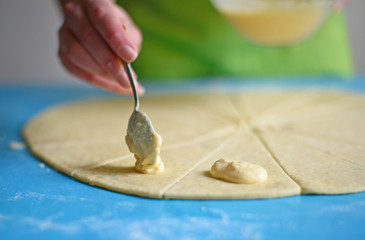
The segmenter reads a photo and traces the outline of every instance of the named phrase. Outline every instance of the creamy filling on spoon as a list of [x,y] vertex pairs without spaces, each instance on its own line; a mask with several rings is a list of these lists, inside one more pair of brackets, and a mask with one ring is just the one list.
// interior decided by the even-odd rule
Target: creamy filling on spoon
[[164,171],[164,165],[159,155],[162,142],[162,137],[155,132],[151,122],[147,115],[143,113],[138,111],[134,111],[129,121],[127,132],[125,139],[130,152],[134,153],[136,159],[135,168],[138,172],[150,174],[156,174]]

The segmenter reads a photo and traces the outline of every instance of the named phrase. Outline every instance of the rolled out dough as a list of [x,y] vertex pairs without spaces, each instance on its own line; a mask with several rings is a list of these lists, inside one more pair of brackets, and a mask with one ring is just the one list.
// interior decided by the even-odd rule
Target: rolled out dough
[[[135,159],[128,149],[124,141],[128,121],[133,105],[131,100],[110,99],[79,102],[54,107],[41,114],[28,123],[24,129],[24,136],[34,154],[56,169],[84,182],[115,191],[123,193],[155,198],[192,199],[245,199],[281,197],[302,194],[339,194],[365,191],[365,96],[353,93],[312,92],[243,93],[232,95],[225,95],[146,97],[142,99],[141,106],[153,122],[156,130],[164,138],[160,156],[165,164],[165,171],[157,175],[148,175],[139,173],[134,170]],[[236,184],[213,178],[209,175],[209,170],[213,163],[220,158],[235,159],[260,165],[267,170],[268,178],[265,182],[254,184]]]

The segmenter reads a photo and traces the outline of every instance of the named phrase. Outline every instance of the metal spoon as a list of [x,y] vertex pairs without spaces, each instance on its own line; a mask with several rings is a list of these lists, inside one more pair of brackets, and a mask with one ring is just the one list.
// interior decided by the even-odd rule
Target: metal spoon
[[136,83],[136,82],[132,74],[131,64],[124,61],[123,60],[124,67],[126,71],[133,91],[134,101],[134,110],[129,120],[128,129],[135,128],[136,125],[141,126],[141,125],[145,126],[144,129],[146,131],[146,135],[149,132],[154,133],[154,130],[151,122],[147,115],[144,113],[139,111],[139,97],[137,92]]
[[[152,125],[151,121],[145,113],[139,111],[139,100],[136,88],[136,83],[133,77],[130,64],[123,61],[124,66],[126,71],[133,91],[134,99],[134,110],[129,120],[128,125],[126,140],[129,150],[133,153],[138,156],[137,161],[142,160],[144,165],[145,163],[148,167],[151,164],[160,163],[161,161],[159,157],[159,149],[161,145],[161,138],[155,131]],[[162,171],[160,170],[163,169],[163,164],[159,169],[145,170],[141,170],[147,172],[149,171],[154,172]]]
[[139,107],[139,99],[136,87],[136,84],[134,78],[132,74],[131,64],[124,61],[123,62],[124,67],[129,79],[133,92],[134,99],[135,103],[134,110],[137,111],[138,111]]

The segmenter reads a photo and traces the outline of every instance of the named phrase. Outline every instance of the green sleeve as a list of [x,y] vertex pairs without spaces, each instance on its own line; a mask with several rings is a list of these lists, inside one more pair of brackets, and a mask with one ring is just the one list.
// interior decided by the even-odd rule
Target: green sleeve
[[233,77],[242,76],[259,77],[272,76],[323,75],[349,75],[353,72],[343,14],[339,13],[333,13],[321,28],[315,34],[305,41],[294,46],[286,47],[267,47],[254,45],[244,40],[225,20],[213,7],[208,0],[118,0],[119,5],[126,9],[141,30],[144,38],[141,53],[133,66],[140,78],[176,81],[181,79],[202,77],[217,76]]

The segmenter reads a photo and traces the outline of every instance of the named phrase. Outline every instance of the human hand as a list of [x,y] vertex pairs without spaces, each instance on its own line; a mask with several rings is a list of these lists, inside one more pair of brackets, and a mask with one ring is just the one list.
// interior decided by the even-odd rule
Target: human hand
[[[142,42],[142,36],[140,32],[126,12],[111,0],[59,0],[63,8],[64,18],[64,22],[59,31],[59,57],[63,65],[70,73],[95,86],[120,94],[131,95],[132,93],[129,81],[121,60],[122,59],[127,62],[131,62],[136,59]],[[138,94],[143,94],[144,89],[138,82],[137,87]]]

